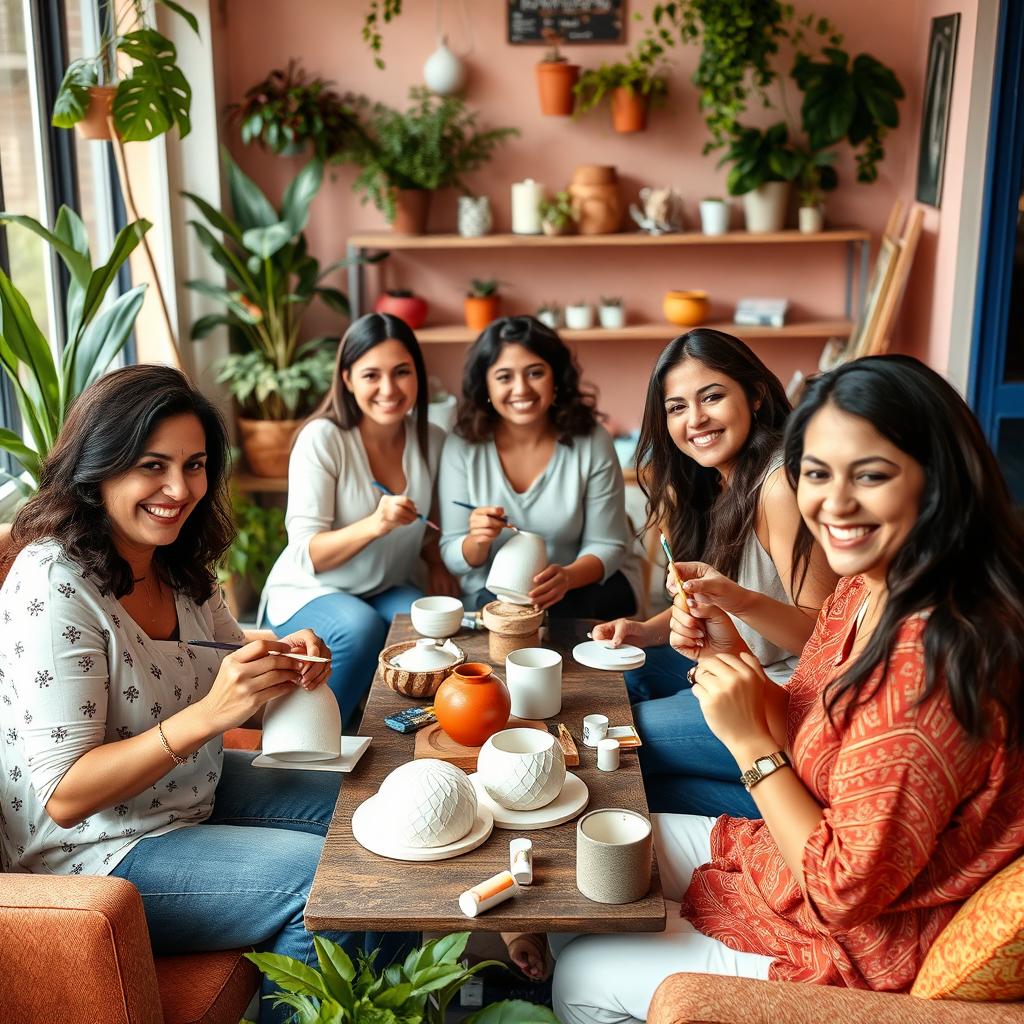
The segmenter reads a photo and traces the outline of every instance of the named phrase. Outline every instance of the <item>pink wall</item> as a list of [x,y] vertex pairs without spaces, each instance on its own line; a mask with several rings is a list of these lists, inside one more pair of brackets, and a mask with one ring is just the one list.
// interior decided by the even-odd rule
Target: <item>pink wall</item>
[[[506,283],[506,312],[532,312],[542,300],[570,301],[613,293],[624,296],[632,320],[660,320],[660,298],[667,288],[705,288],[713,298],[712,318],[728,319],[736,299],[743,295],[787,295],[795,318],[829,318],[842,315],[844,254],[843,247],[811,247],[795,252],[790,248],[561,251],[533,255],[520,252],[394,256],[387,274],[391,285],[415,287],[432,301],[431,323],[461,321],[461,293],[470,276],[498,276]],[[510,47],[505,41],[505,4],[496,0],[464,4],[471,11],[474,42],[467,99],[485,125],[516,125],[522,136],[501,148],[496,159],[469,182],[471,190],[491,196],[498,230],[507,230],[509,184],[530,175],[553,188],[564,186],[577,163],[615,163],[630,199],[642,184],[672,184],[685,196],[691,225],[701,196],[724,192],[724,172],[700,152],[706,136],[690,77],[697,57],[694,48],[676,49],[668,107],[655,113],[647,133],[625,137],[612,132],[603,109],[577,121],[540,116],[532,69],[541,52],[535,47]],[[393,105],[403,105],[408,87],[421,81],[421,66],[435,45],[433,3],[406,2],[406,12],[384,32],[386,71],[377,70],[360,38],[363,3],[338,4],[335,0],[222,0],[217,29],[220,105],[233,101],[266,72],[299,55],[309,71],[334,79],[340,89],[362,92]],[[928,21],[938,0],[914,2],[820,0],[800,7],[836,19],[852,52],[868,51],[895,69],[907,92],[899,130],[890,136],[877,185],[856,185],[850,160],[839,167],[844,184],[829,200],[829,222],[881,230],[894,198],[912,199]],[[948,298],[936,285],[948,288],[964,153],[955,144],[965,113],[972,36],[970,24],[962,24],[943,211],[929,215],[921,260],[912,277],[911,292],[917,311],[902,321],[899,343],[926,354],[942,369],[948,346]],[[647,377],[661,343],[598,342],[581,345],[578,352],[586,377],[601,387],[601,406],[626,427],[638,424]],[[309,231],[312,249],[324,262],[342,255],[350,232],[385,227],[373,206],[361,206],[351,190],[352,168],[337,168],[315,203]],[[276,197],[299,164],[242,146],[233,132],[227,142],[244,168]],[[784,339],[758,345],[759,353],[785,382],[796,367],[809,370],[816,364],[821,342]],[[454,344],[427,347],[427,365],[451,387],[457,386],[463,348]],[[567,48],[570,58],[589,66],[621,56],[624,46]],[[455,196],[445,194],[434,206],[432,229],[453,231]],[[457,51],[465,46],[460,24],[446,25]],[[631,12],[650,10],[650,0],[630,0]],[[640,27],[630,23],[630,43],[640,37]],[[459,7],[450,3],[443,7],[454,20]]]

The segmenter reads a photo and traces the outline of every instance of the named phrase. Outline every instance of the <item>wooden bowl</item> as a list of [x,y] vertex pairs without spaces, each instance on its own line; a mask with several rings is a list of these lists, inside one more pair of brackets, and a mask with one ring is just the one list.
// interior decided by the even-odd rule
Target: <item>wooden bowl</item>
[[384,649],[379,656],[379,665],[384,682],[394,691],[412,699],[425,699],[433,696],[442,682],[451,674],[454,669],[466,662],[466,656],[460,647],[452,645],[458,653],[458,658],[450,665],[436,670],[419,672],[399,668],[393,664],[393,659],[416,645],[416,639],[394,644]]

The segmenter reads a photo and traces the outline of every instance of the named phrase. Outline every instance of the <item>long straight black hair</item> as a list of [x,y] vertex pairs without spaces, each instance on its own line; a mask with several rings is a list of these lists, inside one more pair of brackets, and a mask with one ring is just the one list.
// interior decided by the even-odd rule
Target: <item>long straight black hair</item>
[[940,375],[912,357],[891,355],[856,360],[811,380],[786,429],[786,474],[796,487],[808,421],[827,404],[866,421],[881,435],[920,464],[925,475],[918,519],[887,570],[888,598],[877,627],[856,661],[825,690],[826,706],[832,716],[842,700],[844,715],[873,695],[867,684],[878,664],[887,667],[900,626],[910,616],[927,611],[924,641],[926,680],[922,702],[939,687],[946,689],[956,718],[971,737],[987,736],[993,704],[1003,708],[1008,725],[1007,744],[1024,746],[1024,719],[1020,713],[1022,667],[1024,663],[1024,532],[1016,516],[1004,478],[976,420],[962,398]]
[[[660,354],[649,382],[637,452],[638,482],[647,499],[647,528],[664,528],[669,536],[675,559],[706,561],[731,578],[736,578],[744,546],[755,527],[762,479],[773,455],[781,449],[784,425],[791,407],[780,381],[741,340],[718,330],[699,328],[673,339]],[[669,433],[665,407],[665,379],[669,371],[687,359],[693,359],[737,382],[745,393],[751,411],[751,430],[738,454],[728,487],[724,487],[718,469],[704,467],[679,450]],[[795,600],[806,574],[811,544],[805,541],[794,554],[793,591]]]
[[417,374],[417,396],[415,409],[417,441],[424,461],[429,457],[427,407],[429,399],[427,374],[420,346],[412,329],[400,317],[382,313],[369,313],[357,319],[349,326],[339,346],[330,388],[318,407],[312,412],[305,422],[323,418],[346,430],[356,427],[363,415],[353,395],[345,385],[342,374],[350,369],[356,361],[376,346],[388,340],[397,340],[409,353]]

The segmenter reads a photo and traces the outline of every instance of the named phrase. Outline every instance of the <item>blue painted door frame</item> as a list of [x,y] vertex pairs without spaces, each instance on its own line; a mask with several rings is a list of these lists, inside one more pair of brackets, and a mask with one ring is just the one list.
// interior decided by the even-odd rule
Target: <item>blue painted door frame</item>
[[1024,0],[1003,0],[1000,10],[980,246],[977,296],[974,320],[968,398],[992,446],[998,445],[1000,424],[1005,420],[1024,420],[1024,381],[1008,382],[1004,380],[1008,344],[1024,345],[1024,323],[1009,323],[1010,296],[1019,201],[1024,173]]

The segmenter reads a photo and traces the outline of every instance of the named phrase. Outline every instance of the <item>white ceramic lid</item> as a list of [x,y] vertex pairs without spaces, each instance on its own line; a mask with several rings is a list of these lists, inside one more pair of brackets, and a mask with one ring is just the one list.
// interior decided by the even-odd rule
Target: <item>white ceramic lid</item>
[[416,641],[415,645],[409,648],[393,659],[393,664],[397,667],[408,671],[425,672],[451,667],[458,659],[458,655],[442,642],[432,639],[424,638]]

